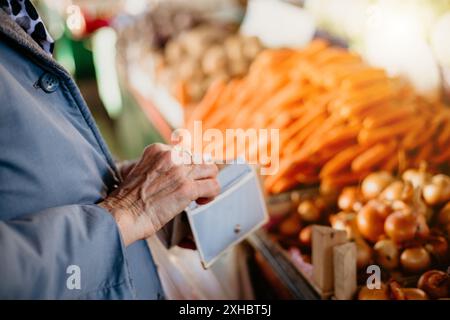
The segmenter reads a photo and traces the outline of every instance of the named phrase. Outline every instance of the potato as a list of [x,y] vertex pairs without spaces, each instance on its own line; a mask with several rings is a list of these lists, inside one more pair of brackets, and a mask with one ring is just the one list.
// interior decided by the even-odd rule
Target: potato
[[262,45],[257,37],[245,37],[247,38],[242,38],[242,41],[243,53],[246,59],[253,60],[258,54],[258,53],[262,51]]
[[200,65],[198,60],[194,59],[183,59],[185,60],[181,60],[180,64],[179,64],[177,69],[179,78],[183,80],[187,80],[189,81],[193,79],[194,78],[201,78],[203,75],[200,69]]
[[240,60],[244,58],[244,55],[242,51],[242,48],[239,36],[235,35],[226,38],[224,44],[225,51],[227,56],[230,60]]
[[209,44],[207,40],[203,35],[202,32],[198,32],[194,31],[187,32],[182,35],[179,40],[181,44],[189,56],[194,57],[200,58],[204,53],[207,48],[208,48]]
[[188,84],[187,91],[189,96],[192,100],[196,101],[200,100],[203,97],[204,91],[205,93],[204,88],[201,82],[199,81],[192,81],[192,82]]
[[183,54],[183,48],[180,42],[178,41],[169,41],[166,46],[165,51],[165,57],[168,62],[172,64],[178,63],[182,58]]
[[213,74],[221,71],[225,69],[227,65],[227,61],[226,54],[222,46],[218,45],[214,45],[209,48],[205,53],[204,57],[202,60],[202,69],[205,74]]
[[244,75],[247,71],[249,67],[248,63],[244,60],[233,60],[229,61],[229,69],[232,76],[239,76]]

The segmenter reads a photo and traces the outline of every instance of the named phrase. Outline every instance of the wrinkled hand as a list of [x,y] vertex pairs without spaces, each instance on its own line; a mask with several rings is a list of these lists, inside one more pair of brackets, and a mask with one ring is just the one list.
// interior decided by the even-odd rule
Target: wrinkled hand
[[124,181],[126,179],[128,175],[134,167],[138,162],[138,160],[124,160],[126,161],[122,161],[116,164],[117,170],[119,171],[120,175],[120,176]]
[[146,238],[154,234],[188,206],[190,202],[195,200],[200,203],[205,203],[217,196],[220,191],[220,187],[216,178],[218,171],[217,165],[211,164],[179,164],[172,161],[172,152],[177,152],[171,147],[160,144],[152,144],[145,149],[142,156],[126,176],[122,184],[99,205],[111,212],[118,225],[124,242],[128,245],[138,240]]

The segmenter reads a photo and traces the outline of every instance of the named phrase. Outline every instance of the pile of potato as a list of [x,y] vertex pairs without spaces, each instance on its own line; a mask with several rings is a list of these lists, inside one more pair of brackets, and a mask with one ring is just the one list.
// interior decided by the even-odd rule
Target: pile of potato
[[246,74],[251,63],[263,48],[259,40],[255,37],[248,37],[238,34],[228,27],[220,25],[203,24],[185,32],[167,42],[163,51],[155,52],[155,58],[158,63],[157,68],[157,78],[170,89],[172,94],[178,98],[182,104],[197,102],[203,97],[210,84],[218,80],[226,81],[233,77],[240,77]]

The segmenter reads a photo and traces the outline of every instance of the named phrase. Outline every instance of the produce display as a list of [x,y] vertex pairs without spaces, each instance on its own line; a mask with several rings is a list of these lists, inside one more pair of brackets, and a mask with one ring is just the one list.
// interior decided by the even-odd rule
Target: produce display
[[[359,56],[342,48],[331,46],[325,40],[315,40],[303,50],[282,49],[263,51],[251,66],[247,76],[224,83],[219,81],[211,85],[206,95],[186,121],[186,126],[191,129],[194,120],[203,120],[203,128],[215,128],[221,130],[229,128],[280,128],[280,168],[277,174],[266,178],[264,184],[269,193],[280,193],[301,184],[306,185],[321,183],[322,189],[331,190],[357,183],[370,173],[380,169],[390,172],[401,171],[409,167],[417,167],[424,161],[433,169],[447,166],[450,159],[450,109],[438,100],[431,102],[417,95],[411,87],[399,79],[388,77],[384,70],[367,65]],[[255,152],[270,145],[271,141],[259,141],[260,145],[250,146],[247,152]],[[238,150],[242,155],[247,150]]]
[[[202,10],[193,2],[186,3],[175,1],[157,3],[140,15],[118,19],[115,25],[118,35],[117,46],[120,60],[126,65],[127,59],[136,60],[141,64],[143,69],[148,70],[155,85],[165,87],[183,106],[198,102],[203,96],[209,85],[217,79],[227,80],[233,77],[243,76],[256,55],[262,50],[262,45],[256,37],[247,37],[237,33],[238,25],[233,19],[214,19],[214,15],[206,8],[220,6],[220,2],[212,3]],[[233,3],[227,4],[233,8]],[[151,69],[146,66],[150,63]]]
[[204,95],[209,86],[215,81],[219,80],[226,81],[233,77],[240,77],[246,74],[250,64],[263,48],[259,40],[255,37],[248,37],[240,35],[233,30],[225,26],[207,24],[203,24],[185,32],[167,42],[165,48],[161,51],[156,51],[154,55],[157,62],[156,73],[158,80],[170,89],[173,95],[184,105],[194,102],[198,102]]
[[450,177],[443,174],[432,174],[424,168],[405,170],[398,178],[385,171],[373,172],[364,179],[359,186],[346,186],[337,197],[320,194],[310,198],[299,198],[298,193],[292,193],[292,204],[295,209],[271,229],[274,239],[287,248],[294,246],[299,248],[305,255],[305,261],[309,261],[308,257],[311,252],[311,229],[314,224],[330,225],[336,229],[346,231],[348,239],[356,244],[357,252],[355,262],[359,271],[359,282],[364,283],[366,277],[365,268],[374,264],[380,266],[384,283],[381,289],[374,291],[362,286],[357,299],[434,299],[450,297],[449,276],[445,271],[450,261],[449,239],[450,235]]
[[[263,233],[276,250],[282,250],[320,298],[375,300],[405,300],[450,299],[450,169],[449,42],[446,30],[450,24],[449,1],[438,4],[420,0],[403,1],[367,0],[306,0],[301,10],[302,18],[311,20],[311,35],[299,46],[276,45],[282,29],[267,28],[271,41],[264,41],[266,49],[257,37],[245,36],[247,19],[239,26],[242,16],[226,21],[186,5],[162,2],[118,31],[118,53],[126,56],[129,64],[148,76],[142,89],[155,104],[160,103],[158,110],[172,110],[167,102],[175,104],[180,116],[168,128],[168,132],[181,124],[193,133],[195,121],[201,121],[203,133],[209,129],[220,130],[225,141],[202,141],[209,154],[215,142],[225,156],[258,159],[260,167],[272,165],[266,162],[268,150],[276,150],[279,163],[277,173],[261,177],[269,205],[279,199],[288,200],[287,205],[274,214]],[[228,141],[227,129],[279,129],[279,140],[272,141],[270,135],[235,147],[238,138]],[[380,266],[382,283],[380,289],[371,289],[364,285],[368,278],[367,268],[373,265]],[[352,266],[351,294],[339,296],[339,289],[348,289],[339,278],[348,265]],[[259,24],[267,21],[254,15],[251,26],[263,41],[268,36]],[[328,271],[333,272],[332,286],[323,285]],[[313,251],[313,233],[322,245]],[[338,237],[318,238],[318,230]],[[150,87],[168,99],[158,99]],[[314,276],[314,269],[322,278],[322,284]],[[313,33],[318,37],[306,45]],[[230,160],[213,155],[214,160]],[[333,251],[331,256],[321,255],[326,251]],[[286,15],[292,9],[286,4]],[[281,258],[275,251],[274,260]]]

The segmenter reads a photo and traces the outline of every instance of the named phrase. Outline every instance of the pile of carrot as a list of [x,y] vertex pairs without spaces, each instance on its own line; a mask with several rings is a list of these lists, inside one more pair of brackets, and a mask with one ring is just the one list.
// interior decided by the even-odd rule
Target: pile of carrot
[[[264,183],[266,190],[271,193],[279,193],[301,184],[314,184],[319,183],[328,188],[337,188],[356,183],[375,170],[400,171],[404,168],[413,167],[425,162],[431,167],[449,166],[450,160],[450,109],[440,101],[427,101],[416,94],[409,85],[400,80],[388,77],[384,70],[367,65],[359,56],[345,49],[332,46],[324,40],[315,40],[303,50],[280,49],[263,51],[252,64],[248,73],[244,78],[234,79],[227,83],[219,82],[212,84],[205,96],[186,120],[186,126],[192,129],[194,120],[202,120],[203,129],[214,128],[224,131],[228,128],[278,128],[280,132],[280,165],[277,174],[266,177]],[[239,153],[257,152],[258,148],[267,148],[273,141],[268,140],[259,145],[250,146],[247,150],[238,150]]]

